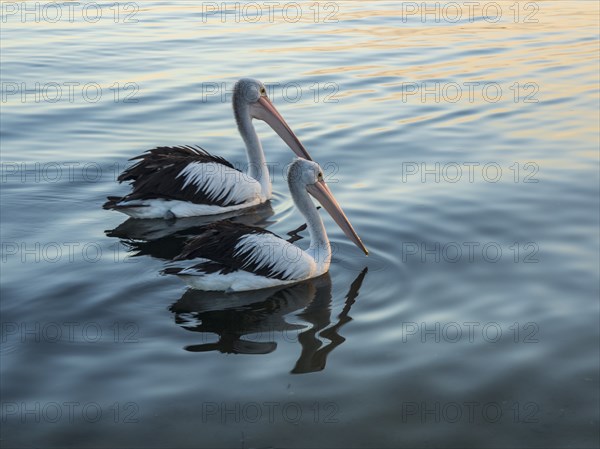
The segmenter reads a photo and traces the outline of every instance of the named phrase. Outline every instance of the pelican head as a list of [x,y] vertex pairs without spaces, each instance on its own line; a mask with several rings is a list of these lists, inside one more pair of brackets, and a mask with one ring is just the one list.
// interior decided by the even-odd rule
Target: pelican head
[[316,162],[303,159],[297,159],[288,167],[288,183],[292,193],[297,190],[294,187],[301,186],[321,204],[342,230],[349,239],[368,256],[368,251],[359,237],[331,191],[324,180],[323,171]]
[[257,80],[249,78],[242,78],[235,84],[233,94],[233,107],[239,124],[241,119],[240,115],[241,111],[246,111],[250,118],[257,119],[264,121],[277,133],[297,156],[308,160],[312,160],[308,152],[278,111],[268,97],[266,88],[263,83]]

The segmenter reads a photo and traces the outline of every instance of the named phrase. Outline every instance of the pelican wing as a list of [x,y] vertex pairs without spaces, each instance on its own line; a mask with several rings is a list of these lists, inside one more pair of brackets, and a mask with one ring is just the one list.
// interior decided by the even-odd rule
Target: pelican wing
[[228,167],[234,169],[233,165],[225,159],[211,154],[199,147],[185,146],[180,146],[176,147],[157,147],[129,160],[132,161],[139,161],[125,171],[116,179],[120,182],[129,181],[136,181],[146,175],[152,175],[158,171],[168,167],[172,164],[188,163],[193,162],[212,162],[219,163]]
[[235,270],[244,270],[263,277],[286,280],[295,279],[303,279],[309,276],[314,267],[314,260],[298,247],[287,242],[271,232],[261,228],[226,222],[218,222],[205,227],[203,233],[187,244],[179,256],[174,260],[188,260],[200,258],[205,260],[191,268],[200,273],[212,273],[217,272],[225,274]]
[[208,153],[200,148],[186,147],[159,147],[132,159],[139,161],[123,172],[118,178],[119,182],[132,181],[132,193],[122,198],[109,198],[109,202],[104,206],[138,200],[160,199],[185,201],[197,204],[205,204],[225,207],[252,201],[262,192],[259,183],[244,173],[236,169],[226,160]]

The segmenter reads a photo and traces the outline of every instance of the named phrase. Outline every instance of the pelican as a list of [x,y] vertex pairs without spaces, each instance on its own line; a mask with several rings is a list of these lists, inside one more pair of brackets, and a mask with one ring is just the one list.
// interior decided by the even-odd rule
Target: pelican
[[232,103],[237,126],[246,147],[248,166],[246,173],[237,170],[227,160],[209,153],[198,147],[185,146],[179,147],[158,147],[131,159],[139,161],[118,177],[119,182],[132,181],[132,192],[123,197],[109,197],[103,207],[124,213],[132,217],[145,219],[158,218],[170,219],[184,217],[211,215],[233,212],[263,203],[271,198],[272,190],[268,168],[260,141],[252,122],[253,118],[265,121],[299,157],[312,160],[308,152],[269,99],[264,84],[257,80],[245,78],[238,81],[234,87]]
[[331,260],[331,246],[322,220],[309,195],[313,196],[333,218],[350,240],[354,243],[367,255],[368,252],[323,179],[323,171],[317,163],[303,159],[296,159],[289,167],[287,175],[289,187],[294,203],[306,220],[310,241],[310,247],[305,251],[270,232],[262,228],[231,223],[224,221],[208,225],[198,237],[188,243],[174,261],[201,259],[197,264],[187,268],[172,267],[165,269],[163,273],[177,275],[192,288],[200,290],[233,292],[262,289],[295,283],[320,276],[328,271]]

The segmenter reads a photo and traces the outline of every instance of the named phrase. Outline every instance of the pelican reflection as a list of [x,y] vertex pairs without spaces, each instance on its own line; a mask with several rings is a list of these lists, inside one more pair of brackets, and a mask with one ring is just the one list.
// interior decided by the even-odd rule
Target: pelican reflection
[[121,243],[132,253],[131,257],[142,256],[146,255],[163,260],[172,260],[183,248],[189,239],[196,236],[204,226],[219,220],[226,220],[251,226],[269,227],[273,222],[268,219],[275,214],[270,201],[264,203],[246,210],[240,216],[240,212],[224,214],[213,216],[203,216],[180,218],[170,220],[158,219],[150,219],[142,220],[131,218],[127,219],[114,229],[105,231],[105,234],[109,237],[119,238]]
[[[285,341],[298,341],[301,346],[301,353],[291,373],[306,373],[320,371],[325,368],[327,356],[346,339],[339,334],[340,328],[353,319],[349,315],[352,306],[356,300],[367,271],[366,267],[349,286],[343,309],[332,324],[331,312],[332,298],[332,283],[328,274],[295,285],[241,293],[225,294],[221,292],[206,292],[189,289],[169,309],[174,313],[176,323],[188,331],[203,333],[203,339],[214,333],[217,340],[186,346],[185,350],[193,352],[203,352],[216,351],[229,354],[269,354],[277,348],[277,339]],[[300,313],[290,316],[300,309]]]

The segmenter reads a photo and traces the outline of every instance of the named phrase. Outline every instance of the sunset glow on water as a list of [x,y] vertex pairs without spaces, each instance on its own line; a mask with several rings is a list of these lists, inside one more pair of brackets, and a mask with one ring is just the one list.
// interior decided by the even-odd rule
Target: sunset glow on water
[[[599,124],[599,5],[591,1],[510,2],[408,2],[364,1],[271,3],[267,2],[1,2],[1,304],[2,445],[6,447],[124,447],[447,448],[598,447],[599,421]],[[234,297],[188,290],[177,277],[159,274],[206,219],[126,221],[127,216],[100,208],[109,195],[126,195],[129,186],[115,182],[130,158],[159,145],[198,145],[245,170],[247,162],[231,109],[232,85],[243,76],[263,80],[275,105],[323,170],[328,184],[371,253],[365,258],[324,211],[320,211],[335,251],[329,275],[272,293],[254,292]],[[235,220],[284,235],[304,224],[288,192],[284,171],[294,155],[266,124],[256,124],[270,168],[275,198]],[[306,249],[309,234],[302,230],[297,245]]]

